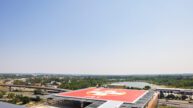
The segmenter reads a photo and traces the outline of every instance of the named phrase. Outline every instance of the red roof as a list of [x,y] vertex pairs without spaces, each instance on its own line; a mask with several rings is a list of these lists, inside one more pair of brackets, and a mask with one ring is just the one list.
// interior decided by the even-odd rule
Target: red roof
[[148,92],[145,90],[137,90],[121,89],[104,88],[86,88],[88,89],[75,90],[75,91],[60,93],[58,95],[63,97],[67,97],[82,98],[97,100],[103,100],[107,101],[110,100],[115,101],[119,101],[129,103],[134,103],[144,95]]

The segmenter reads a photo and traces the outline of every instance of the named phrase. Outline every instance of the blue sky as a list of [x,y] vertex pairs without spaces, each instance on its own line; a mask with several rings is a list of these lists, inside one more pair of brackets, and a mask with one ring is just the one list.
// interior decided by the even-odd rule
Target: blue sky
[[29,73],[36,72],[74,74],[136,74],[177,73],[193,73],[193,0],[120,0],[122,1],[114,0],[42,0],[0,0],[0,72],[8,73],[13,72],[22,72]]

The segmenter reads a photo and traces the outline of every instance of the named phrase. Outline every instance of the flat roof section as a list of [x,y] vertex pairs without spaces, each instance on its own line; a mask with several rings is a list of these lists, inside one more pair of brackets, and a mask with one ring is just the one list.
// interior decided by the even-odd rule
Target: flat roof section
[[119,108],[123,103],[124,102],[116,101],[108,101],[98,107],[99,108]]
[[122,89],[106,88],[86,88],[88,89],[84,89],[72,91],[68,92],[60,93],[56,96],[67,97],[77,98],[88,99],[95,100],[112,101],[118,101],[128,103],[134,103],[146,94],[149,91],[143,90],[136,90]]

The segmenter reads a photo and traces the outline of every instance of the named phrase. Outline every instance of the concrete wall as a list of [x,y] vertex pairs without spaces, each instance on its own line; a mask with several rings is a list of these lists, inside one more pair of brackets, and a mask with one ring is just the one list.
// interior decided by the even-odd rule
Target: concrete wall
[[145,108],[157,108],[158,104],[158,99],[159,93],[155,93],[151,100],[150,100],[148,104]]

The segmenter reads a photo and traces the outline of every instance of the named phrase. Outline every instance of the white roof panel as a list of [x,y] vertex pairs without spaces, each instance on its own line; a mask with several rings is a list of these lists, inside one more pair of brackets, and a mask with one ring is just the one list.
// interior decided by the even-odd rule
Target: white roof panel
[[118,108],[124,103],[120,101],[108,101],[98,107],[99,108]]

